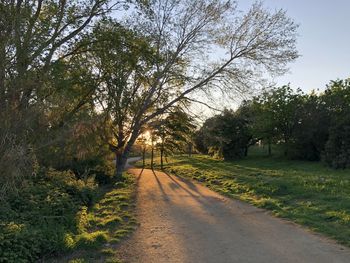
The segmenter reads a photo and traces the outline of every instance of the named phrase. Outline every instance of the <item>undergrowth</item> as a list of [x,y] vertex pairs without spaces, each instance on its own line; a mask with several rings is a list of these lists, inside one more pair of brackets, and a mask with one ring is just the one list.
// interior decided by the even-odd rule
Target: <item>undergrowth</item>
[[132,176],[125,174],[123,180],[98,187],[93,178],[80,180],[71,171],[58,171],[50,169],[41,169],[37,176],[25,182],[19,194],[8,195],[0,204],[0,262],[36,262],[40,260],[46,262],[67,262],[77,257],[75,262],[82,262],[86,259],[92,258],[90,254],[95,257],[107,259],[115,256],[109,248],[132,230],[135,222],[133,215],[133,203],[134,181]]

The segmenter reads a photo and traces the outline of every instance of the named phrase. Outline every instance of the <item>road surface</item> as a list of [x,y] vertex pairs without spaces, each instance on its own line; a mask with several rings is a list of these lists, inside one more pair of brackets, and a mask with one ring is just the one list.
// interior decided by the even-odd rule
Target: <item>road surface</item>
[[255,262],[277,263],[289,262],[293,263],[308,262],[323,263],[350,262],[350,249],[337,244],[333,241],[309,231],[291,222],[273,217],[265,211],[239,201],[226,198],[199,184],[175,176],[149,170],[131,169],[129,171],[137,176],[138,183],[137,206],[137,214],[140,225],[131,237],[123,242],[118,249],[119,257],[125,262],[157,263],[186,262],[201,263],[210,262],[214,263]]

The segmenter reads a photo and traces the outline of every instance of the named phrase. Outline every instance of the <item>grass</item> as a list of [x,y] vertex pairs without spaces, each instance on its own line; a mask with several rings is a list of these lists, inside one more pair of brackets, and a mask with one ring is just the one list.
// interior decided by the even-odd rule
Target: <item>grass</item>
[[103,193],[99,200],[89,211],[85,206],[77,213],[76,218],[79,233],[76,235],[67,235],[66,239],[67,245],[75,248],[73,253],[59,260],[52,260],[52,262],[119,262],[116,253],[116,246],[120,240],[129,235],[134,229],[136,225],[136,220],[134,216],[135,180],[134,176],[125,173],[123,181],[117,183],[113,186],[108,187]]
[[124,174],[122,180],[117,182],[111,179],[108,184],[97,184],[93,177],[86,180],[78,180],[71,171],[60,171],[49,169],[42,169],[37,176],[26,182],[19,195],[13,193],[0,203],[0,262],[78,262],[116,262],[115,247],[117,242],[127,235],[134,229],[135,224],[134,213],[134,198],[136,182],[132,175]]
[[350,170],[333,170],[324,166],[320,163],[285,160],[277,157],[269,158],[255,150],[251,156],[242,160],[230,162],[214,159],[208,156],[200,155],[195,155],[191,158],[184,156],[176,156],[168,159],[169,163],[165,166],[166,170],[179,176],[191,178],[201,182],[213,190],[230,197],[248,202],[256,206],[270,210],[277,216],[290,219],[295,222],[304,225],[313,230],[327,235],[345,245],[350,246]]

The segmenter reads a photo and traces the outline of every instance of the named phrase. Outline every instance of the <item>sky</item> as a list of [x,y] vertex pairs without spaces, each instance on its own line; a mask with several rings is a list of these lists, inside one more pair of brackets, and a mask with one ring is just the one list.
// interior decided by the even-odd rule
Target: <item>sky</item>
[[[290,64],[290,73],[276,79],[275,80],[278,85],[282,85],[290,83],[293,88],[300,88],[306,92],[313,90],[318,90],[323,91],[330,80],[350,78],[350,0],[265,0],[263,5],[271,10],[282,8],[287,11],[287,15],[293,19],[299,26],[298,32],[299,34],[297,48],[301,56],[294,63]],[[248,8],[254,0],[239,0],[239,7],[243,9]]]

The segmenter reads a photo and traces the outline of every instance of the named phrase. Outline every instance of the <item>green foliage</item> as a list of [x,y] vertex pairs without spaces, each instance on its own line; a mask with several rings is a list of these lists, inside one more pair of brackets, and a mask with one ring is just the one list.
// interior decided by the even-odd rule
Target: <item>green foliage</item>
[[329,134],[330,117],[325,105],[322,100],[322,97],[316,95],[312,93],[312,94],[303,96],[303,99],[299,107],[299,111],[297,112],[298,118],[298,122],[295,129],[292,134],[291,140],[287,146],[288,148],[288,154],[290,158],[313,161],[319,161],[324,150]]
[[[117,182],[113,185],[106,188],[100,196],[98,201],[89,209],[83,207],[77,212],[75,220],[77,228],[76,234],[67,234],[66,239],[66,246],[78,251],[80,256],[80,260],[86,260],[86,262],[92,262],[103,259],[105,263],[116,258],[116,246],[119,241],[133,231],[135,226],[136,221],[134,217],[135,179],[134,175],[124,174],[122,181]],[[72,255],[66,258],[72,259]],[[107,244],[109,249],[105,249]]]
[[57,256],[64,252],[68,252],[72,250],[99,249],[104,242],[115,242],[132,230],[133,219],[131,202],[133,201],[134,183],[132,176],[126,176],[123,181],[104,189],[98,188],[92,179],[84,180],[77,179],[73,172],[63,172],[52,170],[42,169],[32,181],[27,181],[26,187],[22,189],[20,195],[12,195],[7,197],[0,207],[0,262],[33,262],[46,257]]
[[33,181],[27,181],[27,185],[21,191],[20,195],[16,195],[8,196],[4,203],[0,208],[1,238],[4,242],[1,246],[1,253],[0,258],[3,258],[1,262],[21,262],[34,261],[43,256],[53,254],[67,249],[64,242],[64,238],[67,231],[76,232],[75,216],[80,207],[92,203],[96,192],[96,187],[93,181],[84,182],[76,179],[73,173],[69,172],[60,172],[52,170],[42,170]]
[[350,80],[345,80],[343,81],[333,81],[328,87],[323,97],[324,102],[331,117],[331,127],[329,131],[329,139],[326,145],[323,157],[324,161],[332,167],[337,168],[349,168],[350,166],[350,103]]
[[[24,1],[16,0],[1,2],[0,73],[0,120],[2,124],[0,130],[0,180],[5,192],[21,190],[22,183],[34,172],[37,160],[41,166],[44,156],[52,157],[50,161],[59,163],[59,157],[68,156],[67,152],[55,155],[54,153],[62,148],[58,141],[67,142],[72,133],[72,124],[62,127],[74,118],[76,126],[78,120],[82,124],[83,115],[90,117],[92,106],[92,93],[95,87],[91,79],[86,73],[86,66],[78,63],[72,59],[73,54],[79,53],[74,45],[89,31],[88,26],[93,24],[99,17],[106,13],[107,0],[86,2],[77,0],[67,1],[52,0],[48,1]],[[82,115],[76,114],[83,108]]]
[[345,119],[333,126],[330,130],[329,140],[327,142],[323,158],[327,164],[334,168],[350,168],[350,114]]
[[319,163],[287,160],[276,158],[268,158],[260,154],[245,159],[232,162],[221,161],[207,156],[196,155],[191,158],[181,156],[171,157],[166,168],[168,171],[184,177],[196,179],[212,189],[227,196],[243,200],[263,208],[272,210],[275,215],[291,219],[296,222],[307,226],[316,231],[326,234],[344,244],[350,246],[350,198],[350,171],[335,171],[323,166]]
[[179,107],[175,107],[165,118],[153,122],[149,125],[152,129],[152,134],[157,141],[154,147],[165,155],[170,155],[176,152],[183,152],[187,151],[188,145],[192,144],[192,134],[195,128],[194,122],[193,118],[181,109]]
[[[303,94],[300,89],[295,91],[288,86],[284,86],[265,91],[261,96],[256,97],[249,101],[244,101],[236,112],[232,112],[231,115],[241,119],[245,125],[239,125],[236,118],[225,118],[217,116],[206,121],[201,129],[197,132],[196,143],[202,151],[216,154],[222,156],[226,147],[226,151],[233,156],[243,156],[237,153],[237,147],[227,147],[229,143],[233,142],[243,150],[245,144],[246,149],[257,142],[264,145],[268,144],[268,152],[271,156],[271,144],[278,144],[284,146],[284,155],[290,159],[295,159],[313,161],[320,161],[322,157],[327,164],[335,168],[344,168],[349,167],[350,161],[349,149],[350,147],[349,140],[350,92],[349,80],[332,81],[325,93],[317,95],[313,91],[310,95]],[[233,127],[237,127],[241,134],[236,133]],[[231,141],[227,138],[231,137]]]
[[265,91],[262,96],[254,98],[252,105],[252,110],[254,115],[252,115],[252,126],[256,137],[267,140],[269,143],[278,141],[282,141],[286,145],[285,154],[289,154],[289,144],[293,142],[293,134],[297,129],[297,125],[300,124],[300,111],[304,98],[300,88],[296,92],[288,85]]
[[202,134],[203,145],[208,149],[209,154],[212,154],[213,156],[222,157],[226,160],[230,160],[244,157],[247,153],[248,146],[252,137],[248,128],[248,124],[246,120],[237,114],[231,111],[226,110],[221,114],[208,119],[203,125],[199,132]]

